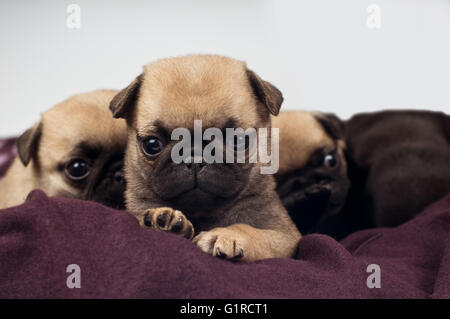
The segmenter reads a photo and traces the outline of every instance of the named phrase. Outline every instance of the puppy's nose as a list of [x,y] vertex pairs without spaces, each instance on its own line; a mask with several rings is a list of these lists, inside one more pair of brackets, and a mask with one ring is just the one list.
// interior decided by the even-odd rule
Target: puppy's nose
[[201,163],[185,163],[186,166],[190,169],[196,169],[198,170],[202,168],[207,164],[203,162]]
[[189,156],[184,160],[184,164],[190,169],[194,169],[199,170],[205,166],[206,164],[201,156]]

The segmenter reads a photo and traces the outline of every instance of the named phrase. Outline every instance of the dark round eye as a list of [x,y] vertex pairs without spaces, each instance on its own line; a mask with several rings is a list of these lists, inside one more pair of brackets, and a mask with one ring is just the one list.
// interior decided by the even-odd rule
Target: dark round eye
[[142,141],[142,149],[144,153],[148,156],[154,156],[158,154],[162,151],[163,147],[163,143],[156,137],[151,136]]
[[323,165],[328,168],[332,168],[336,167],[336,166],[338,162],[336,157],[335,154],[334,154],[331,153],[324,156]]
[[85,179],[89,174],[91,169],[88,163],[82,159],[77,158],[72,160],[68,162],[65,168],[65,172],[68,177],[73,180],[78,181]]

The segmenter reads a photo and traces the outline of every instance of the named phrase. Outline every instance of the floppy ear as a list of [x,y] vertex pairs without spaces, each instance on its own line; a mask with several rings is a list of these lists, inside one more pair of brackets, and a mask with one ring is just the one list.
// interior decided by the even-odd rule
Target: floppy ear
[[315,116],[317,120],[321,125],[324,129],[327,134],[335,140],[344,138],[344,125],[343,121],[338,118],[335,114],[329,113],[320,113]]
[[250,83],[255,95],[268,109],[272,115],[278,115],[280,110],[281,105],[283,101],[283,97],[281,92],[272,84],[261,79],[257,74],[252,71],[247,69],[247,75],[249,79]]
[[16,143],[18,152],[18,155],[24,166],[27,166],[31,159],[35,157],[37,153],[40,138],[42,130],[42,124],[39,122],[31,128],[26,131],[18,138]]
[[112,100],[109,107],[112,113],[114,118],[125,118],[127,114],[134,106],[138,98],[140,86],[141,86],[142,80],[143,75],[141,74],[127,87],[120,91]]

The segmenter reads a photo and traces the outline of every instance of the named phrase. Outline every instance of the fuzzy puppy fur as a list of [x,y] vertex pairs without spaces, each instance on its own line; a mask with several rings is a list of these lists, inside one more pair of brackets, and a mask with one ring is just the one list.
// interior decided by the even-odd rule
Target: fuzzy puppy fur
[[296,111],[284,111],[272,119],[272,127],[279,128],[280,140],[280,165],[279,170],[275,177],[277,182],[277,191],[282,201],[298,228],[303,234],[315,232],[326,233],[334,232],[329,227],[337,228],[336,224],[331,225],[330,221],[341,211],[348,194],[350,183],[347,173],[347,164],[345,153],[344,131],[342,122],[335,115],[316,112]]
[[[171,158],[171,150],[178,141],[171,140],[171,132],[178,127],[187,128],[192,132],[195,120],[202,120],[203,129],[214,127],[221,129],[239,127],[245,129],[271,127],[271,114],[277,115],[282,102],[282,92],[247,68],[244,62],[225,57],[210,55],[193,55],[183,57],[164,59],[148,64],[141,75],[112,100],[111,109],[115,117],[125,117],[128,127],[128,147],[126,152],[125,173],[127,183],[126,196],[126,206],[138,219],[143,226],[165,231],[170,231],[192,239],[206,253],[224,258],[251,261],[267,258],[293,256],[301,236],[277,196],[273,176],[260,174],[261,163],[232,164],[206,163],[193,163],[190,159],[187,163],[175,164]],[[158,154],[148,155],[144,150],[154,151]]]
[[96,201],[113,207],[120,208],[124,206],[123,194],[125,187],[121,171],[123,164],[123,155],[126,145],[126,126],[125,121],[112,119],[108,107],[111,100],[118,92],[111,90],[103,90],[73,96],[42,114],[41,120],[23,134],[17,141],[18,157],[14,160],[5,177],[0,183],[0,209],[21,204],[32,189],[41,189],[51,196],[62,196]]

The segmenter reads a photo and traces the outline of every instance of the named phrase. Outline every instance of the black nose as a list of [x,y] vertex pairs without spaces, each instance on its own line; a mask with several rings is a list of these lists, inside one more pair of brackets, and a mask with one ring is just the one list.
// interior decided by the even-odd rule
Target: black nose
[[126,185],[123,169],[123,161],[121,158],[117,159],[113,159],[103,164],[102,169],[92,182],[92,185],[88,188],[88,192],[86,199],[102,203],[108,206],[120,209],[124,209],[124,193]]
[[197,172],[201,170],[206,164],[207,163],[186,163],[185,165],[191,170],[193,170]]
[[189,169],[198,171],[206,165],[206,161],[205,163],[204,160],[201,156],[190,156],[184,160],[184,165],[189,168]]

